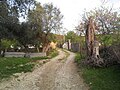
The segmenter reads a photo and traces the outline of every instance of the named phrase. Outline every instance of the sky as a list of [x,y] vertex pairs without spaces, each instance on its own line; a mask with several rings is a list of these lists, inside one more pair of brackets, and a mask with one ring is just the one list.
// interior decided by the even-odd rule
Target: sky
[[67,29],[69,31],[74,29],[76,25],[77,26],[79,23],[81,18],[81,14],[82,15],[84,10],[88,11],[95,8],[96,7],[98,7],[104,4],[106,4],[108,6],[112,6],[116,8],[118,8],[120,5],[120,0],[35,0],[41,3],[42,4],[49,3],[53,3],[53,5],[60,9],[61,13],[64,15],[63,22],[63,28]]

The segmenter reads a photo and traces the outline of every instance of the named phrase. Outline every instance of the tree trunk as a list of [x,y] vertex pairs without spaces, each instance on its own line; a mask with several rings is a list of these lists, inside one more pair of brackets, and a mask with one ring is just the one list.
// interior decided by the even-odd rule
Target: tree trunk
[[49,50],[50,46],[50,44],[45,44],[43,47],[42,52],[47,52]]
[[39,47],[39,46],[36,47],[38,54],[40,52]]
[[86,44],[87,52],[87,56],[91,56],[93,51],[93,47],[95,36],[94,38],[94,33],[95,27],[94,27],[92,18],[90,16],[89,21],[87,26],[86,35]]
[[100,58],[99,51],[99,42],[95,40],[95,23],[93,21],[92,17],[90,17],[89,20],[87,27],[86,34],[86,45],[87,51],[86,49],[87,53],[87,61],[86,59],[85,63],[91,66],[96,66],[100,67],[103,66],[103,62],[104,64],[103,59]]

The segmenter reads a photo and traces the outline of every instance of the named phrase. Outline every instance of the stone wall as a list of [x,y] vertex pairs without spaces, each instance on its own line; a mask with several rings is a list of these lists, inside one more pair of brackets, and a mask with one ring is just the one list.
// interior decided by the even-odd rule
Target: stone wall
[[42,57],[46,56],[46,53],[26,53],[26,57]]
[[5,55],[3,56],[8,57],[42,57],[46,56],[46,53],[30,53],[18,52],[5,52]]
[[25,55],[25,53],[23,52],[5,52],[5,57],[24,57]]

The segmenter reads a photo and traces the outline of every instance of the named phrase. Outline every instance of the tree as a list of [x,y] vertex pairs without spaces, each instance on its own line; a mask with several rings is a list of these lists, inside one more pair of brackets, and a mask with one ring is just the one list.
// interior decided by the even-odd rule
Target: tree
[[[120,16],[119,11],[115,10],[114,9],[109,7],[108,7],[103,6],[99,7],[88,12],[87,13],[86,10],[82,16],[82,21],[81,19],[80,23],[76,28],[77,30],[81,35],[85,35],[85,30],[86,32],[88,19],[91,15],[93,19],[97,25],[95,32],[95,33],[103,45],[105,46],[106,43],[110,43],[108,42],[110,41],[111,45],[113,44],[111,43],[118,43],[120,36],[119,38],[120,34],[119,36],[120,32],[119,34],[120,30],[119,32],[120,28],[120,22],[119,24]],[[109,41],[108,40],[108,36],[109,38]],[[111,38],[113,39],[111,40],[110,40]]]
[[118,31],[120,27],[118,26],[120,25],[119,21],[120,17],[119,16],[119,12],[118,11],[114,11],[113,8],[107,8],[103,6],[102,6],[98,8],[90,11],[89,12],[85,12],[83,15],[83,22],[85,25],[85,29],[86,28],[86,24],[85,24],[87,21],[90,16],[92,16],[98,26],[99,30],[95,32],[98,34],[110,34],[117,31],[117,29]]
[[104,64],[103,59],[100,58],[99,51],[99,43],[95,38],[95,28],[96,30],[95,26],[96,28],[95,23],[92,18],[91,16],[88,21],[88,23],[86,31],[86,37],[85,35],[86,39],[86,43],[87,53],[87,57],[88,57],[86,61],[88,62],[85,62],[89,65],[93,66],[97,66],[100,67],[104,65],[103,62]]
[[86,61],[86,62],[88,65],[97,66],[101,66],[106,64],[108,63],[104,62],[103,61],[100,57],[99,52],[99,46],[98,41],[100,41],[102,45],[102,47],[106,48],[108,48],[104,46],[109,46],[109,47],[113,45],[120,45],[120,30],[119,32],[120,28],[120,24],[119,22],[120,18],[119,9],[118,11],[113,9],[113,8],[102,6],[97,8],[96,8],[88,12],[85,11],[83,15],[82,14],[82,19],[79,24],[76,28],[76,29],[80,34],[81,35],[85,35],[86,39],[86,43],[87,57],[88,57]]
[[50,39],[49,37],[50,33],[56,32],[61,30],[62,26],[62,20],[63,16],[58,8],[53,6],[52,2],[51,4],[46,4],[43,6],[44,10],[43,25],[43,29],[42,29],[45,34],[45,36],[43,44],[44,48],[43,46],[43,52],[46,52],[48,50]]
[[[0,1],[0,12],[1,10],[0,17],[0,33],[1,31],[0,39],[4,38],[8,38],[12,39],[15,38],[16,35],[14,34],[17,34],[18,30],[20,26],[19,23],[19,19],[20,15],[28,11],[31,7],[32,6],[33,8],[35,1],[33,0],[4,0]],[[25,17],[25,14],[24,15]]]
[[28,52],[28,45],[32,45],[31,44],[33,45],[34,41],[34,36],[33,32],[30,28],[30,26],[28,22],[25,22],[21,23],[19,28],[20,28],[18,31],[17,35],[16,33],[16,39],[19,41],[20,45],[24,47],[26,52],[27,50]]
[[78,35],[73,31],[69,31],[66,35],[65,38],[67,42],[69,39],[70,39],[72,43],[79,43],[79,39],[80,40]]
[[[16,41],[19,35],[20,28],[21,26],[19,22],[19,18],[22,14],[23,15],[25,16],[24,12],[25,13],[27,14],[28,10],[32,7],[34,6],[35,1],[33,0],[4,0],[0,1],[0,12],[1,10],[0,17],[0,41],[3,39],[11,40],[16,39]],[[0,43],[2,43],[1,41]]]
[[[11,33],[13,31],[12,27],[13,29],[14,28],[13,25],[14,24],[18,22],[18,19],[17,18],[12,16],[13,15],[10,15],[9,7],[7,1],[3,1],[1,2],[0,3],[0,11],[3,13],[0,13],[0,29],[1,35],[0,39],[5,38],[10,38],[14,35]],[[12,31],[10,30],[12,29]]]
[[85,24],[82,20],[80,23],[80,24],[75,27],[75,29],[78,34],[78,35],[83,36],[85,35]]
[[33,40],[35,41],[31,43],[34,45],[35,45],[39,53],[39,48],[41,44],[44,39],[43,38],[44,32],[42,31],[43,25],[43,21],[42,23],[43,17],[43,13],[44,15],[43,7],[39,4],[41,3],[37,3],[34,10],[29,11],[28,18],[28,22],[31,28],[32,36],[32,40]]
[[61,29],[62,22],[61,21],[63,16],[62,16],[60,11],[58,10],[60,9],[58,9],[51,4],[46,4],[43,6],[42,7],[39,3],[37,4],[36,5],[35,9],[29,12],[28,20],[31,26],[31,29],[35,32],[33,32],[35,36],[36,41],[35,39],[35,41],[38,47],[39,47],[41,43],[43,47],[43,52],[47,52],[49,48],[49,42],[51,41],[52,33]]
[[0,9],[1,13],[0,14],[0,51],[3,50],[7,49],[10,45],[12,40],[16,37],[14,35],[16,30],[16,29],[18,26],[18,17],[15,13],[15,11],[13,11],[10,7],[9,3],[8,2],[10,1],[4,0],[0,2]]

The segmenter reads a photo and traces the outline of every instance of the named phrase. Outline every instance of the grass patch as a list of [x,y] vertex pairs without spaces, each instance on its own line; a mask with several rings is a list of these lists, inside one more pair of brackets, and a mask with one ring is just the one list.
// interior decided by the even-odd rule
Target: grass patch
[[35,66],[35,63],[32,62],[38,60],[48,59],[47,55],[46,57],[42,57],[28,58],[22,58],[10,57],[4,58],[6,57],[0,57],[0,80],[4,78],[8,78],[15,73],[27,72],[31,72],[32,71],[34,66]]
[[[105,68],[97,68],[85,67],[85,66],[80,68],[82,72],[82,75],[86,83],[90,86],[90,90],[120,90],[120,66],[116,65],[117,66],[113,66]],[[80,64],[81,58],[79,54],[77,54],[75,59],[77,60],[75,61],[79,61]]]
[[77,53],[75,57],[75,62],[80,63],[81,58],[80,54]]
[[0,58],[0,80],[4,78],[8,78],[9,76],[14,74],[15,73],[28,72],[33,70],[31,69],[35,66],[34,65],[33,63],[29,63],[30,61],[30,59],[28,58],[14,58],[16,57],[7,58],[3,57],[5,58]]
[[38,60],[49,59],[49,57],[45,56],[43,57],[35,57],[30,59],[33,60],[35,60],[33,61]]
[[28,58],[23,58],[9,57],[0,57],[0,81],[4,78],[8,78],[15,73],[27,72],[31,72],[32,71],[34,66],[35,66],[35,63],[32,61],[47,59],[52,58],[58,55],[58,51],[56,50],[52,50],[49,55],[49,57],[45,56],[46,57],[42,57]]
[[49,58],[53,58],[57,56],[59,53],[56,49],[52,49],[54,50],[51,50],[48,56]]
[[75,62],[79,63],[77,64],[81,63],[81,60],[84,59],[85,59],[85,55],[81,55],[80,53],[76,53],[75,60]]

